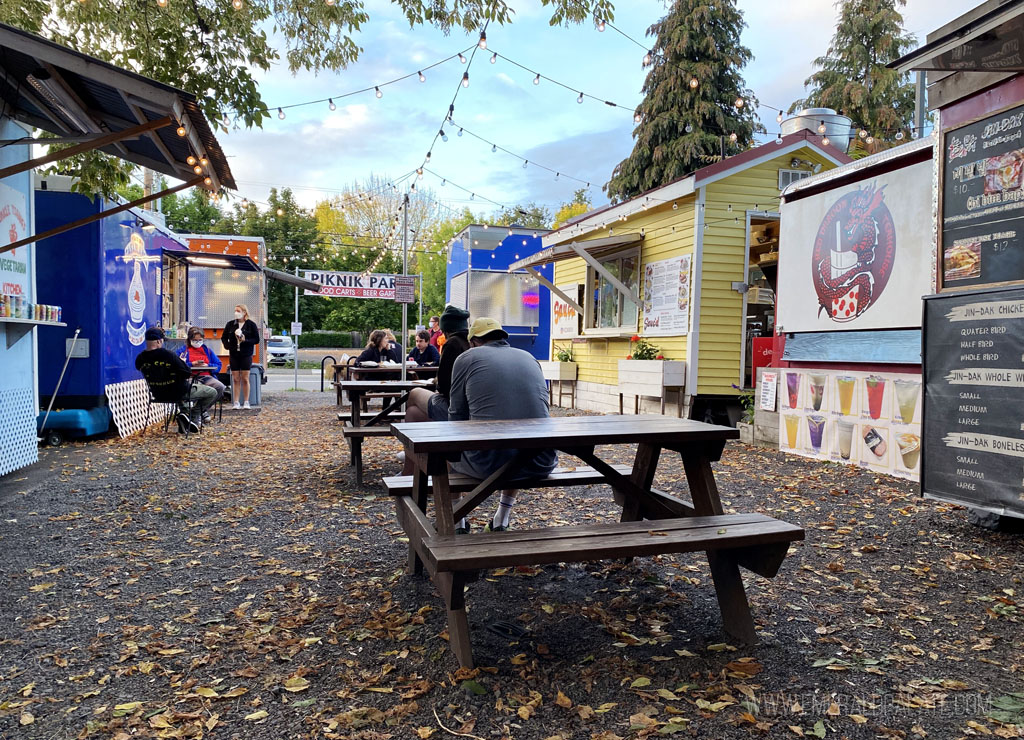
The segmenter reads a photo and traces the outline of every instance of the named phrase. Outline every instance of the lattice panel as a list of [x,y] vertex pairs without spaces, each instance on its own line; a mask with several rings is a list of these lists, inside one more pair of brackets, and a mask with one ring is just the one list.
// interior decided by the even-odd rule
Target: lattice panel
[[149,409],[149,394],[148,387],[144,379],[105,385],[105,390],[112,416],[119,434],[123,438],[146,427],[147,410],[150,424],[162,422],[164,415],[170,411],[172,404],[155,404]]
[[38,445],[36,425],[37,410],[34,401],[34,394],[31,388],[0,391],[0,418],[3,422],[0,426],[0,475],[4,475],[12,471],[34,463],[38,460]]

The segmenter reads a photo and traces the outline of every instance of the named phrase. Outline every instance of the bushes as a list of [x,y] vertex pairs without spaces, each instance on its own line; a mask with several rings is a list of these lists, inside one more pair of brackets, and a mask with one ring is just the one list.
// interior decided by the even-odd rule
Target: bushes
[[316,331],[318,332],[303,333],[298,338],[298,348],[349,348],[353,346],[351,333],[347,332],[336,332]]

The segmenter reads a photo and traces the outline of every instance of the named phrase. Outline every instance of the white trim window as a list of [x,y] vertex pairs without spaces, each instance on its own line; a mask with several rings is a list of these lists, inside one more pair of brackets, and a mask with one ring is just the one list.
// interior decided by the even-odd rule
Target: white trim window
[[[626,329],[635,332],[639,317],[639,307],[627,296],[617,289],[613,283],[591,266],[587,267],[587,296],[585,326],[591,329]],[[612,275],[632,290],[634,294],[639,294],[640,258],[640,249],[624,251],[600,260],[600,264]]]

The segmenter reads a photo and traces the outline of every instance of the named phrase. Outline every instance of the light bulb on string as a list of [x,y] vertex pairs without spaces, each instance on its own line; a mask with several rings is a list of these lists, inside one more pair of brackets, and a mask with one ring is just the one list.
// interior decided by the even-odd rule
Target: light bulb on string
[[691,89],[695,89],[698,87],[699,83],[696,77],[691,77],[690,82],[689,80],[689,85]]
[[457,133],[457,136],[461,137],[463,134],[463,129],[460,127]]
[[212,185],[212,178],[208,177],[204,178],[204,183],[207,187]]
[[497,60],[497,54],[495,51],[490,58],[490,62],[491,64],[495,64]]
[[249,203],[247,199],[243,198],[240,205],[243,210],[247,209],[249,205]]
[[522,167],[523,169],[527,169],[528,161],[529,160],[524,160]]
[[166,8],[168,4],[168,0],[155,0],[157,1],[157,5],[162,8]]
[[280,207],[276,209],[276,213],[278,217],[280,217],[284,215],[284,210]]
[[196,164],[197,160],[195,156],[191,155],[189,155],[186,160],[188,165],[192,166]]
[[180,125],[179,125],[176,130],[177,135],[180,137],[185,137],[187,132],[184,126]]
[[204,157],[203,157],[199,159],[199,164],[203,167],[205,168],[209,166],[209,160]]
[[819,134],[824,134],[826,131],[826,126],[824,122],[825,121],[820,121],[817,130]]
[[584,101],[584,93],[580,92],[577,98],[577,103],[581,105]]
[[869,145],[873,144],[874,138],[873,136],[869,135],[865,138],[865,143]]
[[193,167],[193,169],[194,173],[198,175],[198,174],[202,174],[203,170],[201,166],[197,164]]
[[600,19],[597,23],[597,30],[600,32],[604,32],[606,27],[606,23],[604,19]]
[[447,142],[448,140],[448,136],[445,131],[442,129],[438,132],[443,142]]
[[559,180],[560,174],[559,172],[556,172],[555,179],[554,177],[555,181],[557,181]]
[[286,115],[281,107],[279,107],[278,110],[278,117],[280,120],[284,120],[286,116]]
[[744,105],[744,101],[742,97],[737,97],[734,102],[734,104],[737,109],[741,109]]
[[649,66],[652,62],[653,58],[652,51],[648,51],[644,56],[642,62],[643,67]]
[[418,179],[422,179],[424,174],[424,171],[422,167],[418,168],[416,172],[417,172]]
[[425,162],[428,163],[431,161],[432,152],[428,152],[425,157]]
[[693,128],[692,124],[687,123],[689,124],[686,124],[685,129],[684,129],[686,133],[692,133],[693,129]]
[[223,114],[222,121],[223,127],[226,128],[230,125],[230,120],[228,115],[226,112]]
[[375,95],[378,99],[382,98],[383,94],[379,87],[380,86],[375,86]]
[[830,140],[827,136],[823,136],[821,140],[821,144],[825,146],[827,146],[830,144]]
[[729,135],[730,142],[734,143],[736,142],[738,138],[737,134],[734,132]]
[[485,50],[487,47],[486,32],[481,32],[480,38],[478,42],[478,46],[481,50]]
[[325,0],[326,5],[330,6],[334,6],[336,2],[336,0]]
[[465,56],[460,52],[458,55],[459,62],[465,64],[467,60]]
[[904,138],[904,134],[902,131],[898,131],[895,135],[895,139],[897,140],[901,140]]
[[678,203],[675,201],[674,200],[672,207],[673,210],[678,210]]
[[442,179],[441,184],[441,185],[443,188],[446,184],[446,179]]
[[859,132],[859,135],[861,139],[866,139],[868,136],[868,131],[862,128]]
[[783,139],[781,133],[779,135],[778,133],[775,141],[776,145],[780,145],[783,143]]
[[475,193],[471,193],[470,200],[475,200]]
[[243,0],[232,0],[232,7],[236,10],[241,10],[244,4]]
[[540,74],[538,73],[537,73],[533,80],[533,84],[535,85],[539,85],[541,78]]
[[469,84],[469,75],[468,71],[466,71],[463,76],[462,81],[461,83],[464,88],[468,88]]
[[336,111],[337,107],[333,100],[329,98],[329,110],[333,112],[334,111]]
[[783,120],[783,113],[780,109],[776,118],[777,123],[781,123]]
[[634,113],[634,122],[638,124],[641,122],[642,118],[642,114],[638,111]]

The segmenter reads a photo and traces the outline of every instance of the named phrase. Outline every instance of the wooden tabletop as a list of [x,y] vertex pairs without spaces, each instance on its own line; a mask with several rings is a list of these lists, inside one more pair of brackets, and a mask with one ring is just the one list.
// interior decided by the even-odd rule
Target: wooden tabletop
[[660,445],[697,442],[722,442],[740,437],[737,429],[690,420],[653,415],[628,416],[608,415],[493,421],[465,421],[402,423],[391,424],[393,433],[413,453],[423,453],[512,448],[518,449],[569,448],[576,446],[646,442]]
[[393,391],[398,392],[432,385],[434,381],[416,380],[411,379],[406,381],[396,380],[345,380],[338,383],[339,389],[343,391],[370,392],[382,392]]

